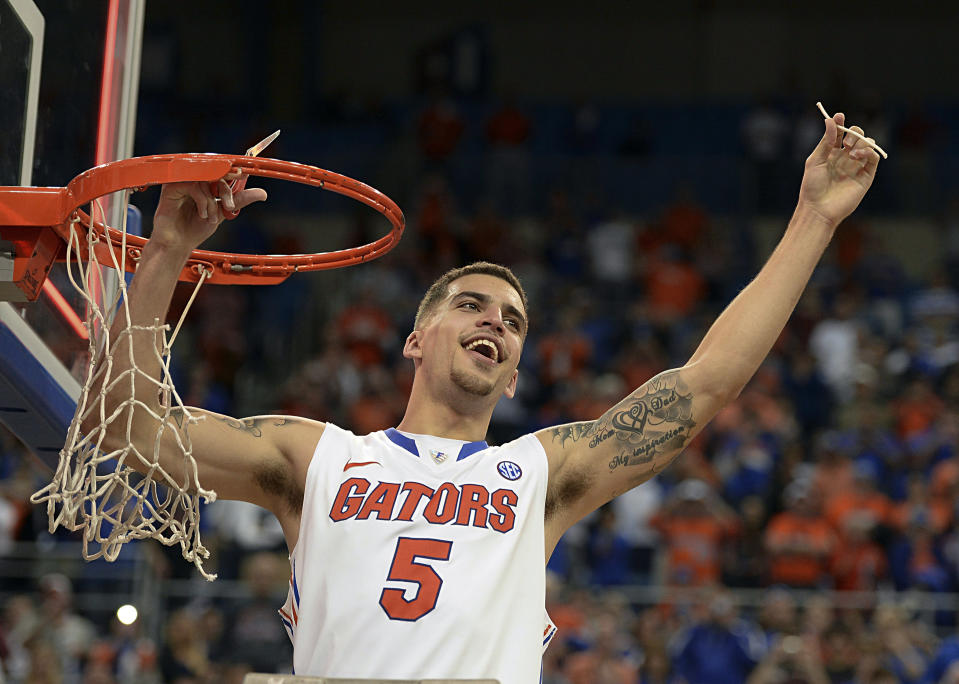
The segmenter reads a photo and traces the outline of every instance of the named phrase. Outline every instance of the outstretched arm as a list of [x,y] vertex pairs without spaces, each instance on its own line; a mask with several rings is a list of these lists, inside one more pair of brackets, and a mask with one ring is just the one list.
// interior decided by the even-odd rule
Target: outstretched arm
[[565,530],[584,515],[664,469],[719,410],[737,396],[755,372],[781,332],[839,223],[856,208],[873,181],[879,157],[869,144],[838,130],[845,117],[840,113],[825,121],[825,135],[807,160],[797,206],[780,243],[754,280],[739,294],[714,323],[686,365],[658,375],[594,421],[569,424],[536,433],[550,457],[550,481],[547,496],[548,550]]
[[[144,249],[128,293],[130,334],[122,333],[128,324],[122,309],[111,332],[113,366],[110,381],[105,390],[105,408],[107,417],[131,397],[130,377],[136,402],[125,407],[120,417],[109,424],[102,447],[111,451],[127,445],[127,421],[130,417],[130,439],[142,454],[151,457],[159,434],[158,464],[187,488],[197,487],[177,445],[177,438],[183,439],[186,422],[182,410],[173,410],[169,424],[162,425],[149,413],[164,414],[158,386],[146,378],[160,379],[161,370],[159,350],[163,335],[151,327],[165,321],[177,279],[192,250],[213,234],[223,219],[220,207],[233,211],[267,198],[263,189],[245,189],[233,196],[229,184],[235,173],[219,181],[219,203],[206,183],[179,183],[163,186],[155,216],[153,232]],[[247,500],[278,512],[291,507],[290,492],[294,490],[289,456],[295,443],[314,443],[323,426],[312,421],[279,417],[261,417],[239,420],[194,408],[188,411],[203,418],[188,429],[200,483],[223,498]],[[80,426],[88,433],[101,424],[97,411]],[[124,463],[144,473],[147,467],[137,459],[128,457]],[[92,396],[104,389],[99,384],[91,387]]]

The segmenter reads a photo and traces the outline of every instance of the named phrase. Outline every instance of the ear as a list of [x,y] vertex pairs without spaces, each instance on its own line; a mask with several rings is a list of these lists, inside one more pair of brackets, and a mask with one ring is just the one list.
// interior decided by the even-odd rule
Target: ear
[[513,398],[515,394],[518,380],[518,370],[514,370],[513,374],[503,393],[507,398]]
[[422,352],[421,341],[420,337],[422,332],[415,330],[409,334],[404,344],[403,353],[403,357],[416,361],[422,359]]

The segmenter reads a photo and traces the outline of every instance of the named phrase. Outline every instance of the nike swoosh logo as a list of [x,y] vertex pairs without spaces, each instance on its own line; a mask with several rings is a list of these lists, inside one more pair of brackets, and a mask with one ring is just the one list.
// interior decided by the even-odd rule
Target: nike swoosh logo
[[350,468],[371,465],[383,465],[379,462],[373,461],[367,462],[349,462],[343,466],[343,470],[344,472]]

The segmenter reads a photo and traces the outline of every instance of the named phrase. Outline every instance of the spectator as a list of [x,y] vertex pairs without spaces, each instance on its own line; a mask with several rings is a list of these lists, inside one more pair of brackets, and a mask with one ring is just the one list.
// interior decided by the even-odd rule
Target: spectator
[[201,627],[199,618],[187,608],[176,610],[168,619],[165,628],[166,639],[160,654],[159,663],[163,681],[169,684],[202,684],[213,672],[213,667],[210,663],[206,636]]
[[375,299],[371,291],[365,290],[358,293],[336,318],[334,324],[337,335],[357,366],[363,368],[382,365],[387,354],[396,343],[393,324],[387,312]]
[[822,585],[827,575],[829,558],[836,548],[837,538],[831,526],[819,513],[813,489],[808,482],[794,481],[787,488],[784,494],[786,510],[772,518],[766,530],[765,541],[769,559],[769,581],[773,584],[810,588]]
[[631,684],[636,681],[638,674],[637,667],[632,657],[616,616],[607,611],[602,611],[594,621],[589,647],[570,655],[564,668],[564,673],[571,684]]
[[853,486],[855,468],[852,461],[845,452],[846,446],[838,432],[827,432],[818,436],[815,441],[813,450],[816,462],[811,474],[811,486],[819,500],[824,505],[835,497],[850,490]]
[[427,161],[441,167],[446,162],[456,149],[465,129],[465,124],[455,104],[451,99],[440,92],[433,92],[428,104],[419,117],[417,128],[420,149]]
[[657,478],[652,478],[638,487],[632,489],[616,498],[610,503],[616,513],[617,529],[620,535],[626,540],[630,550],[630,561],[629,566],[634,580],[645,583],[651,578],[654,555],[659,536],[651,524],[651,520],[661,506],[663,499],[663,489]]
[[219,566],[218,571],[225,579],[237,579],[244,558],[261,551],[276,551],[285,548],[283,532],[279,522],[270,511],[246,502],[231,500],[217,500],[207,508],[207,512],[219,536],[220,546],[218,556]]
[[77,684],[80,680],[78,670],[64,671],[64,654],[59,651],[57,645],[43,634],[39,633],[27,642],[29,668],[23,684]]
[[900,533],[905,533],[910,525],[916,521],[920,521],[930,529],[933,534],[938,535],[943,533],[952,522],[953,511],[951,504],[951,498],[932,498],[924,476],[919,473],[912,473],[909,477],[907,488],[907,500],[893,506],[889,520],[892,527]]
[[648,266],[645,282],[651,317],[661,325],[671,325],[684,318],[689,317],[705,295],[705,283],[703,278],[688,260],[673,246],[663,246]]
[[665,541],[666,567],[666,583],[676,585],[703,586],[716,584],[720,578],[721,562],[720,545],[738,531],[739,523],[738,516],[716,494],[704,481],[695,479],[687,479],[679,484],[661,512],[654,517],[651,523],[662,535]]
[[[42,598],[41,617],[35,636],[52,647],[59,661],[59,669],[68,681],[74,681],[82,670],[83,661],[97,633],[91,622],[74,611],[72,606],[73,596],[72,583],[66,576],[58,573],[52,573],[42,577],[39,583]],[[44,650],[45,646],[37,645]]]
[[84,684],[95,682],[117,682],[121,684],[152,684],[159,681],[156,647],[152,640],[141,636],[140,631],[142,620],[138,620],[128,625],[123,624],[115,617],[110,621],[110,633],[96,642],[90,650],[84,674]]
[[878,589],[879,583],[887,574],[887,563],[884,551],[874,540],[872,534],[874,529],[872,517],[869,513],[855,513],[844,518],[840,532],[841,543],[837,546],[830,563],[830,572],[833,578],[835,588],[842,591],[874,591]]
[[539,358],[540,376],[542,383],[547,386],[562,382],[569,382],[582,373],[591,360],[593,351],[591,342],[580,329],[581,320],[577,312],[567,309],[562,312],[555,330],[543,337],[537,349]]
[[784,369],[786,376],[784,380],[784,388],[792,403],[803,434],[807,439],[815,433],[828,425],[833,413],[833,399],[829,388],[811,353],[805,350],[798,350],[789,360]]
[[510,233],[513,226],[497,212],[492,204],[484,201],[477,209],[474,215],[467,225],[467,247],[471,258],[498,263],[509,262],[515,254],[515,239]]
[[944,410],[943,402],[937,397],[929,380],[923,377],[918,376],[911,379],[901,396],[895,403],[896,425],[898,435],[903,439],[909,439],[929,429]]
[[764,633],[766,648],[771,649],[785,637],[797,634],[799,630],[796,602],[791,593],[784,588],[778,587],[770,590],[766,593],[760,607],[758,619],[759,625]]
[[642,664],[639,669],[639,684],[679,684],[680,680],[673,668],[668,652],[662,648],[655,648],[645,652]]
[[834,684],[853,684],[858,663],[862,655],[853,632],[849,626],[836,622],[825,631],[822,638],[822,652],[823,662],[830,681]]
[[864,530],[869,534],[880,531],[880,527],[888,525],[891,512],[891,503],[883,493],[877,490],[875,467],[869,461],[858,461],[853,468],[854,475],[852,488],[835,494],[825,502],[825,517],[841,537],[845,537],[845,532],[851,525]]
[[776,105],[771,97],[766,97],[748,113],[742,124],[741,133],[746,156],[750,164],[744,184],[749,189],[748,204],[762,213],[769,213],[784,210],[784,169],[787,158],[787,149],[789,128],[787,119]]
[[626,584],[630,576],[630,547],[626,539],[619,533],[615,510],[610,504],[599,509],[596,520],[591,527],[587,544],[587,561],[591,570],[590,581],[593,586],[606,587]]
[[633,276],[634,266],[633,260],[634,256],[633,245],[635,241],[635,224],[620,212],[616,212],[605,220],[600,221],[588,229],[586,246],[589,254],[589,261],[592,278],[603,286],[603,292],[610,297],[622,296],[623,290],[630,282]]
[[826,594],[814,594],[804,605],[801,632],[802,636],[814,638],[816,643],[821,645],[827,630],[833,623],[835,618],[835,610],[831,599]]
[[24,678],[30,666],[30,656],[28,642],[31,636],[37,631],[40,619],[37,609],[29,596],[23,595],[13,595],[4,603],[0,631],[4,644],[4,652],[0,658],[0,671],[16,681]]
[[765,502],[758,496],[748,496],[741,501],[739,505],[742,521],[741,532],[724,544],[723,581],[726,586],[735,587],[760,587],[767,579],[769,559],[766,551],[764,538],[767,519]]
[[822,320],[813,328],[809,342],[810,350],[817,360],[819,369],[838,400],[843,403],[852,398],[855,381],[855,373],[859,360],[859,323],[853,318],[858,306],[852,295],[844,293],[838,296],[834,308],[834,315]]
[[763,655],[762,636],[754,626],[739,617],[729,596],[718,592],[710,601],[708,616],[705,621],[692,625],[677,636],[672,646],[674,667],[679,675],[689,684],[742,684]]
[[510,212],[515,215],[522,215],[529,209],[529,154],[527,149],[532,127],[532,121],[517,104],[514,97],[510,94],[487,120],[485,130],[489,146],[488,161],[487,186],[490,199],[497,210]]
[[747,684],[778,684],[782,682],[802,682],[806,684],[830,684],[830,679],[824,667],[816,643],[793,634],[776,638],[762,659],[747,680]]
[[891,605],[878,607],[873,618],[882,649],[881,661],[884,669],[894,676],[893,682],[916,682],[923,676],[928,664],[926,656],[919,644],[915,643],[913,636],[908,628],[908,622],[901,608]]
[[891,576],[898,591],[914,588],[926,591],[948,591],[951,587],[947,561],[938,543],[930,520],[925,512],[916,512],[908,520],[901,534],[894,539],[888,551]]
[[918,684],[941,684],[955,681],[956,667],[959,662],[959,636],[953,635],[943,640],[935,653]]
[[283,557],[272,553],[258,553],[247,558],[241,577],[243,596],[232,599],[229,606],[225,608],[225,627],[219,646],[216,650],[216,660],[246,671],[275,673],[290,672],[292,660],[292,646],[280,620],[276,619],[277,607],[284,602],[286,585],[285,579],[289,569]]

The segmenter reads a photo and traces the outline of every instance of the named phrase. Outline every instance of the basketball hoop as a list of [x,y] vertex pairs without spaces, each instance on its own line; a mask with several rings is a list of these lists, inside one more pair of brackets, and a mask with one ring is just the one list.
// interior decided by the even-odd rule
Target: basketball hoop
[[[295,272],[334,269],[369,261],[385,254],[397,244],[405,227],[404,215],[392,200],[372,187],[343,175],[305,164],[243,155],[189,154],[168,154],[133,158],[100,165],[79,175],[64,188],[0,187],[0,238],[12,242],[15,248],[14,281],[31,301],[35,299],[54,261],[63,258],[62,245],[79,238],[82,260],[91,258],[86,248],[86,229],[96,232],[92,256],[109,267],[116,261],[126,261],[126,270],[134,272],[146,239],[124,233],[90,217],[82,208],[98,198],[122,190],[139,190],[152,185],[189,181],[214,182],[234,169],[245,175],[277,179],[316,187],[352,198],[382,213],[393,226],[389,233],[365,245],[331,252],[295,255],[249,255],[198,249],[193,251],[179,279],[196,283],[202,272],[208,272],[208,282],[218,284],[273,284],[281,282]],[[127,259],[120,258],[120,249],[127,249]]]
[[[151,537],[166,545],[180,544],[182,554],[207,580],[216,578],[202,567],[209,553],[200,540],[200,501],[214,502],[216,493],[201,486],[188,429],[204,418],[184,406],[172,382],[170,359],[172,345],[201,286],[206,282],[225,284],[277,284],[296,272],[332,269],[357,264],[382,256],[398,243],[406,222],[397,204],[375,189],[356,180],[312,166],[245,155],[177,154],[142,157],[104,164],[79,175],[63,188],[0,187],[0,239],[12,243],[14,252],[13,281],[28,300],[35,300],[54,261],[65,260],[71,284],[87,304],[89,366],[53,480],[30,498],[35,503],[47,503],[49,531],[59,527],[83,533],[83,558],[115,560],[125,542]],[[120,277],[115,295],[107,296],[95,267],[102,263],[120,273],[135,270],[147,240],[94,219],[104,213],[93,209],[104,195],[172,182],[214,182],[232,172],[310,185],[355,199],[383,214],[393,227],[386,235],[367,244],[333,252],[295,255],[249,255],[194,249],[178,279],[195,283],[193,294],[174,329],[157,319],[150,326],[132,325],[125,279]],[[133,335],[153,334],[159,378],[139,368],[133,353]],[[131,428],[134,414],[155,424],[153,445],[135,441]],[[169,472],[160,465],[160,439],[169,434],[166,445],[178,472]],[[145,385],[163,400],[154,406],[138,399],[137,388]],[[114,315],[122,316],[121,322],[111,326]]]

